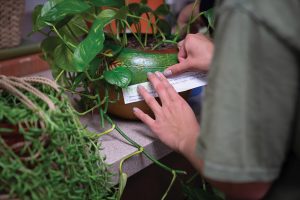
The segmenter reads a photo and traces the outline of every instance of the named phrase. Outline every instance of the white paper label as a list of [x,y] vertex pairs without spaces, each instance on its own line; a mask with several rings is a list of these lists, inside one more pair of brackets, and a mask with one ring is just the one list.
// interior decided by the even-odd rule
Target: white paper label
[[[170,84],[174,87],[177,92],[181,92],[189,90],[198,87],[206,85],[207,81],[207,74],[196,72],[186,72],[182,74],[180,74],[180,75],[168,78]],[[149,82],[145,82],[138,84],[132,85],[126,88],[122,89],[125,104],[141,101],[143,100],[143,97],[139,95],[137,91],[137,87],[140,85],[144,86],[149,93],[153,96],[155,97],[159,96],[157,94]]]

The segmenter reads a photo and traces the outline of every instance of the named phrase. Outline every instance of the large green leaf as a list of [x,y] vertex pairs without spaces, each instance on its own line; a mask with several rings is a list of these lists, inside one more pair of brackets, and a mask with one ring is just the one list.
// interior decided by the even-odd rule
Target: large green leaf
[[86,11],[91,8],[90,7],[87,3],[83,2],[85,1],[75,0],[65,0],[58,3],[49,9],[41,13],[41,16],[42,20],[48,22],[52,23],[61,20],[68,15],[72,15],[85,12]]
[[88,35],[78,46],[75,50],[74,53],[73,57],[74,63],[76,70],[80,71],[84,71],[88,69],[89,67],[89,63],[100,53],[103,48],[103,43],[105,39],[103,29],[107,23],[111,22],[114,18],[114,16],[111,11],[105,10],[104,11],[100,13],[100,14],[94,22],[90,30]]
[[117,7],[119,8],[125,5],[125,1],[123,0],[91,0],[92,3],[96,6],[108,6]]
[[61,44],[57,46],[54,51],[54,61],[57,66],[62,69],[68,71],[74,72],[79,71],[73,64],[73,54],[71,50],[64,44]]
[[105,71],[103,75],[104,75],[104,79],[109,83],[113,85],[120,86],[118,87],[124,88],[128,86],[131,81],[132,77],[132,74],[130,70],[125,67],[117,67],[114,69],[109,71]]

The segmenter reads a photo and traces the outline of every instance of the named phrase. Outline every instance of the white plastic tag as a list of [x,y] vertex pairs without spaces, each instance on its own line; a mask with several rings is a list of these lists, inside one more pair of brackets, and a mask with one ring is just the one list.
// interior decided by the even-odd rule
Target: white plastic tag
[[[170,84],[174,87],[177,92],[181,92],[189,90],[198,87],[203,86],[207,84],[207,74],[198,72],[185,72],[185,73],[175,76],[168,78]],[[153,96],[155,97],[159,96],[157,94],[149,82],[145,82],[138,84],[132,85],[126,88],[122,89],[125,104],[141,101],[143,100],[143,97],[139,95],[137,91],[137,87],[140,85],[144,86],[149,93]]]

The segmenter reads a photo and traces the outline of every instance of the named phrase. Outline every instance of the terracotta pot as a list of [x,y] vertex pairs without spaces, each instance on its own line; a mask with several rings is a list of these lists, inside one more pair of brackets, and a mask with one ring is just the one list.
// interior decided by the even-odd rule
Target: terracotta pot
[[[151,110],[145,102],[145,101],[136,102],[128,104],[124,104],[124,100],[122,95],[120,95],[120,100],[117,102],[109,105],[108,110],[109,113],[116,116],[124,119],[137,120],[137,119],[133,113],[133,109],[134,107],[138,107],[140,109],[145,113],[151,116],[152,117],[154,117],[154,115]],[[184,99],[187,99],[189,97],[190,91],[187,91],[179,93]],[[116,93],[111,91],[109,94],[112,99],[117,98],[116,95]],[[159,101],[159,98],[157,98],[155,99]]]

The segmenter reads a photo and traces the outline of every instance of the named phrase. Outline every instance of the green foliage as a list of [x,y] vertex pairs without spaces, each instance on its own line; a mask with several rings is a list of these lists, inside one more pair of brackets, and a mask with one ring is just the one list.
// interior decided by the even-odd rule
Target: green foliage
[[212,28],[213,30],[215,26],[215,20],[214,9],[212,8],[208,10],[203,13],[204,17],[207,18],[208,22],[208,26]]
[[125,0],[91,0],[92,3],[96,6],[110,6],[119,8],[125,5]]
[[196,173],[192,178],[185,183],[182,183],[182,188],[183,192],[186,197],[186,200],[225,200],[225,197],[223,193],[222,193],[218,190],[214,188],[208,183],[206,182],[204,178],[198,175],[198,173]]
[[128,86],[131,81],[132,77],[132,73],[131,72],[128,68],[124,67],[118,67],[112,70],[105,71],[103,75],[104,75],[104,79],[109,83],[113,85],[115,85],[119,87],[124,88]]
[[[32,17],[34,25],[33,31],[43,31],[45,27],[50,27],[51,31],[48,37],[53,37],[51,32],[57,36],[60,42],[55,42],[56,47],[51,44],[49,45],[50,40],[47,40],[42,43],[42,48],[48,62],[58,71],[64,70],[67,72],[83,72],[89,70],[90,64],[93,60],[103,52],[104,46],[104,42],[108,36],[111,38],[119,45],[123,47],[127,45],[126,29],[131,29],[130,24],[138,24],[142,21],[148,20],[154,30],[160,30],[155,32],[155,37],[165,41],[165,33],[170,34],[170,28],[164,20],[158,16],[168,15],[169,11],[168,6],[164,4],[154,11],[146,5],[147,1],[142,1],[140,4],[134,3],[126,5],[124,0],[88,0],[84,1],[80,0],[49,0],[43,5],[38,5],[35,9]],[[113,34],[103,30],[108,27],[113,23],[117,24],[117,31]],[[151,15],[156,19],[155,22],[151,22],[150,19],[142,19],[141,15],[145,13],[149,16]],[[135,38],[142,47],[144,47],[140,33],[137,34]],[[91,28],[87,27],[88,22],[92,24]],[[67,58],[61,58],[63,54]],[[47,48],[51,45],[53,48]],[[101,54],[105,57],[106,54]]]
[[42,14],[40,19],[39,20],[46,22],[55,23],[63,19],[67,16],[69,15],[73,15],[87,11],[90,7],[88,4],[83,1],[77,0],[65,0],[58,3]]
[[[99,151],[101,147],[97,140],[88,137],[89,132],[80,124],[79,120],[72,110],[67,98],[46,85],[40,85],[35,87],[49,97],[56,107],[56,110],[49,110],[47,104],[31,93],[23,92],[43,113],[43,118],[23,104],[13,95],[0,89],[0,121],[1,127],[6,124],[11,126],[14,125],[18,128],[13,130],[13,127],[0,128],[0,195],[8,195],[10,199],[31,199],[35,200],[44,199],[102,199],[104,200],[115,199],[115,196],[110,179],[112,175],[107,170],[108,166]],[[21,140],[14,144],[7,144],[8,138],[21,138]]]

